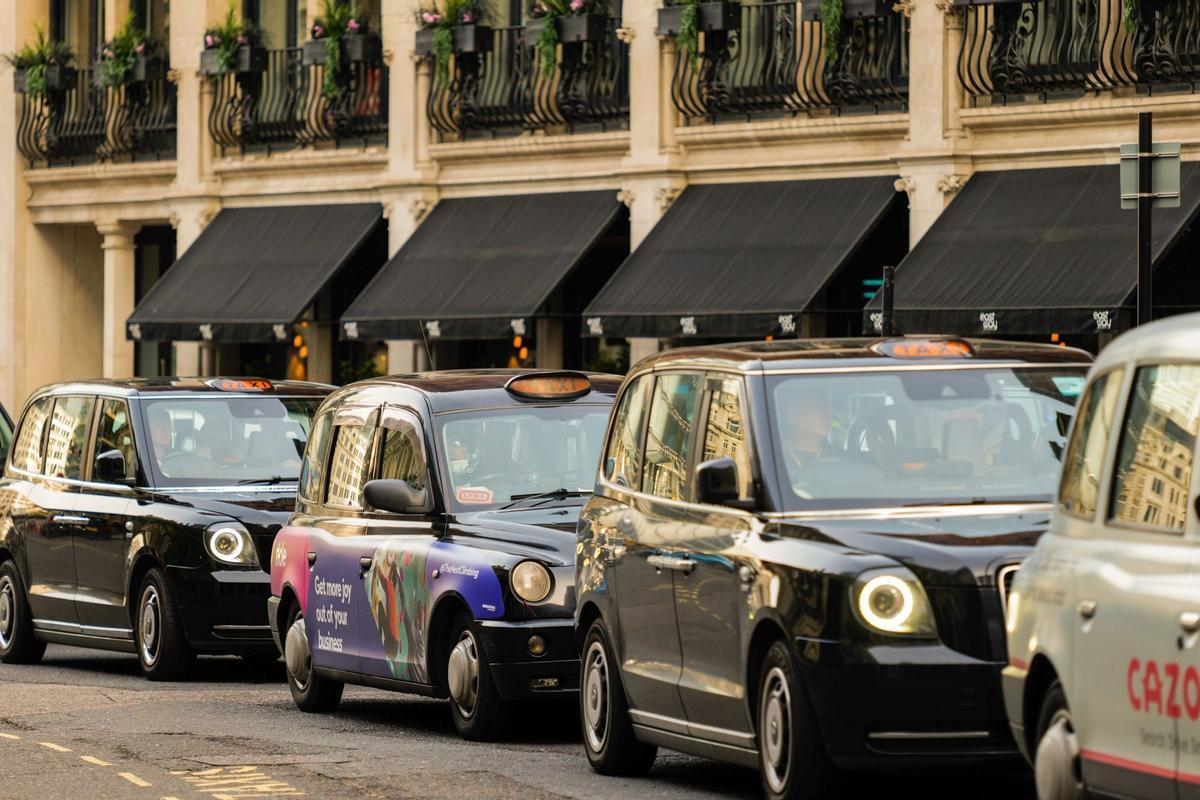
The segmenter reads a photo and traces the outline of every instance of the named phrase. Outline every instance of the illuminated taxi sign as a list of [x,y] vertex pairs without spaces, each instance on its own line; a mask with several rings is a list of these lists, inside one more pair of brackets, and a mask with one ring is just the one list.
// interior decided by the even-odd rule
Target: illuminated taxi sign
[[873,348],[878,354],[896,358],[929,358],[958,359],[973,358],[974,351],[968,342],[957,339],[899,339],[878,343]]
[[555,372],[551,373],[539,373],[516,376],[505,385],[505,389],[511,394],[521,397],[536,399],[573,399],[587,394],[591,389],[590,381],[585,375],[572,372]]
[[266,379],[254,378],[221,378],[208,381],[208,385],[218,390],[234,392],[254,392],[269,391],[274,388],[272,383]]

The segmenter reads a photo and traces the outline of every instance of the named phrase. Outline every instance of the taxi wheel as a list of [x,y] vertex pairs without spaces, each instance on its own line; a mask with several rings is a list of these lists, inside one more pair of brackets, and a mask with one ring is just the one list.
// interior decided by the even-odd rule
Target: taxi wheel
[[508,708],[497,692],[491,676],[489,665],[472,617],[464,611],[456,617],[452,630],[446,668],[446,682],[450,697],[451,714],[459,735],[468,740],[489,741],[497,738],[507,720]]
[[293,604],[289,617],[284,642],[284,655],[289,689],[297,707],[304,712],[325,712],[335,710],[339,704],[344,690],[344,683],[326,678],[313,672],[311,651],[302,614],[298,605]]
[[825,750],[807,692],[800,680],[791,652],[784,642],[778,640],[768,650],[762,665],[759,684],[757,710],[757,730],[760,770],[764,797],[774,800],[794,800],[798,798],[825,798],[836,794],[836,771]]
[[142,674],[152,681],[171,681],[183,679],[194,662],[194,654],[188,642],[168,583],[162,569],[155,567],[148,572],[142,582],[134,624],[135,642]]
[[1055,681],[1047,691],[1038,720],[1038,738],[1034,761],[1036,788],[1039,800],[1081,800],[1088,796],[1082,780],[1079,747],[1070,710],[1067,704],[1064,690],[1059,682]]
[[5,561],[0,566],[0,661],[11,664],[34,663],[42,659],[47,643],[36,640],[33,634],[32,619],[23,582],[13,561]]
[[619,672],[619,664],[612,655],[607,633],[602,620],[598,619],[591,624],[582,651],[580,689],[580,713],[586,754],[593,769],[600,774],[624,776],[641,776],[649,772],[657,756],[657,748],[637,740],[630,720],[628,706]]

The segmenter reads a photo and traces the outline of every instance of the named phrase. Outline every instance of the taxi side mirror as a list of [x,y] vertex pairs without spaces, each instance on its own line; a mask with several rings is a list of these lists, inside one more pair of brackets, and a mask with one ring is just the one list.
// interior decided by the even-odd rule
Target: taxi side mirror
[[730,457],[721,457],[700,463],[695,470],[697,502],[704,504],[727,506],[737,508],[749,508],[753,506],[753,500],[740,498],[736,462]]
[[127,467],[123,453],[115,448],[100,453],[96,456],[93,469],[93,479],[99,482],[131,486],[135,483],[134,479],[127,477]]
[[366,483],[363,489],[364,501],[373,509],[397,514],[418,513],[425,511],[427,492],[414,487],[406,481],[397,479],[376,479]]

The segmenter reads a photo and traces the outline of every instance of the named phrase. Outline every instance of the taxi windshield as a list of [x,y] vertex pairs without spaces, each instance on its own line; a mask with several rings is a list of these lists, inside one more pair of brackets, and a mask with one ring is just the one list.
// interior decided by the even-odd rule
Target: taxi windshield
[[1048,501],[1056,489],[1059,464],[1076,401],[1084,385],[1086,369],[1070,367],[1038,368],[1031,367],[891,371],[785,376],[769,379],[777,463],[788,509],[799,510],[910,505]]
[[438,420],[441,455],[445,462],[445,474],[449,476],[449,503],[460,512],[521,505],[523,499],[536,506],[544,493],[549,501],[591,492],[608,417],[608,405],[571,405],[557,406],[531,406],[441,415]]
[[176,397],[143,401],[142,408],[151,466],[157,486],[197,486],[271,484],[296,481],[312,418],[320,401],[316,398],[232,397],[218,395],[210,397]]

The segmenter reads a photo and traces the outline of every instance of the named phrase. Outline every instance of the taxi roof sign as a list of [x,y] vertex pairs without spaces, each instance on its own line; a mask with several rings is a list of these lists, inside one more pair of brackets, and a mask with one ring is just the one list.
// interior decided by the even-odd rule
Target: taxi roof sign
[[272,383],[266,379],[256,378],[217,378],[207,382],[209,386],[220,391],[243,392],[269,391],[274,388]]
[[871,348],[881,355],[896,358],[930,358],[959,359],[972,358],[975,354],[973,349],[967,341],[960,339],[935,339],[906,338],[879,342]]
[[514,377],[505,384],[505,388],[510,394],[531,399],[573,399],[587,394],[591,389],[590,380],[581,373],[565,371],[524,374]]

